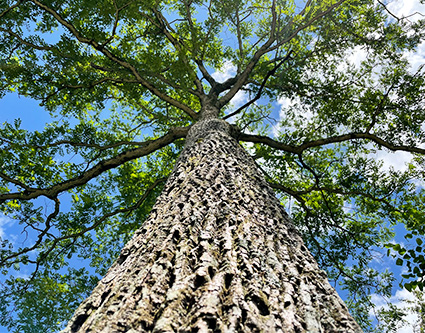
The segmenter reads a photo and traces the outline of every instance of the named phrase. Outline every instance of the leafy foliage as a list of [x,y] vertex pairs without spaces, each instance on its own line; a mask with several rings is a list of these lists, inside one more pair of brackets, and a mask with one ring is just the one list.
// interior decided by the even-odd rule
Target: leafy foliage
[[[181,151],[189,127],[203,117],[221,117],[239,127],[239,138],[253,154],[267,179],[285,204],[289,204],[292,217],[310,250],[332,280],[348,293],[347,303],[364,329],[371,329],[369,314],[372,293],[390,297],[395,278],[390,272],[373,270],[370,266],[374,257],[386,249],[388,258],[405,269],[403,285],[409,290],[424,288],[424,182],[425,149],[424,66],[411,67],[405,55],[414,52],[424,39],[424,19],[396,18],[384,3],[365,0],[309,1],[273,0],[252,1],[154,0],[143,1],[111,0],[94,1],[88,0],[4,0],[0,6],[0,94],[15,93],[37,100],[51,115],[53,121],[42,130],[32,132],[22,128],[19,119],[0,128],[0,207],[2,214],[19,225],[29,238],[20,246],[9,239],[1,239],[0,265],[4,280],[0,297],[2,324],[16,331],[56,331],[117,256],[121,248],[146,217]],[[400,151],[412,153],[412,160],[404,171],[388,169],[375,157],[377,152]],[[401,225],[407,230],[405,244],[394,243],[394,228]],[[217,71],[230,65],[235,73],[222,82],[217,80]],[[76,258],[88,261],[92,269],[76,269]],[[350,56],[358,51],[365,56],[358,64]],[[16,277],[18,269],[32,271],[28,277]],[[247,103],[240,106],[235,102],[238,91]],[[403,317],[390,310],[396,321]],[[278,116],[274,109],[282,105]]]

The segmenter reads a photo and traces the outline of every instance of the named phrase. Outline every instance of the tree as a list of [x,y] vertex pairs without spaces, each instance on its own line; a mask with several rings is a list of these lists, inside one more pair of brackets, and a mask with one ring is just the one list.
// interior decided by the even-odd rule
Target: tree
[[[109,325],[117,331],[145,330],[208,329],[315,331],[360,331],[315,261],[348,292],[347,303],[359,325],[367,330],[371,292],[389,295],[394,278],[389,272],[379,272],[368,267],[374,250],[383,249],[406,269],[405,288],[423,288],[424,257],[422,251],[424,193],[419,181],[424,179],[424,67],[410,68],[405,53],[414,51],[423,39],[424,21],[394,15],[387,3],[362,0],[294,1],[234,1],[225,4],[219,1],[5,0],[0,9],[2,94],[12,90],[39,101],[55,120],[41,132],[22,129],[19,121],[4,124],[0,134],[1,144],[0,201],[3,214],[19,222],[34,242],[20,246],[2,239],[1,268],[7,279],[0,297],[19,314],[10,315],[11,307],[3,306],[1,324],[29,331],[49,331],[61,327],[83,297],[88,296],[100,276],[106,275],[78,309],[66,330],[87,330],[90,325]],[[386,170],[371,155],[374,150],[409,151],[413,157],[406,171]],[[403,224],[415,245],[392,243],[394,225]],[[361,49],[368,55],[358,67],[347,59],[347,54]],[[71,266],[72,256],[88,259],[95,272]],[[234,73],[221,82],[213,72],[230,65]],[[289,103],[274,121],[273,105],[278,99]],[[12,273],[25,265],[33,270],[29,278],[15,277]],[[247,99],[240,107],[231,103],[242,92]],[[291,223],[279,202],[290,207]],[[270,193],[273,187],[279,199]]]

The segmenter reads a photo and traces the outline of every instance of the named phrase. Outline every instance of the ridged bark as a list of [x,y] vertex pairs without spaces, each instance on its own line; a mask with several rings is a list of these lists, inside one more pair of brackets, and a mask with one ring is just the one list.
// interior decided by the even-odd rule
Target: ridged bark
[[89,297],[80,306],[63,332],[288,332],[361,332],[359,327],[349,314],[345,305],[329,283],[326,274],[320,269],[252,160],[231,135],[229,126],[221,120],[210,120],[197,123],[190,131],[186,147],[149,217],[122,251],[120,256]]

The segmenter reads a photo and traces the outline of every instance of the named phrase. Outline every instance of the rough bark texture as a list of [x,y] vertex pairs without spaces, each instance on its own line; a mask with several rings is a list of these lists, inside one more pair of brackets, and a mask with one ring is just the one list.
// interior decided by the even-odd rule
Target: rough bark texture
[[349,314],[344,304],[328,281],[325,273],[321,271],[290,222],[282,207],[248,155],[230,135],[230,128],[225,122],[213,119],[201,122],[191,128],[186,147],[148,219],[121,252],[120,256],[89,297],[80,306],[64,332],[295,332],[362,332]]

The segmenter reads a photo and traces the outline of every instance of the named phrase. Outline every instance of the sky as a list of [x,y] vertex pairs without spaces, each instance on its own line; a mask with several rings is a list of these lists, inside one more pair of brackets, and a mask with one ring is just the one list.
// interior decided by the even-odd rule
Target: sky
[[[47,113],[40,107],[36,101],[14,94],[9,94],[0,100],[0,124],[6,121],[10,122],[19,117],[22,121],[22,127],[32,131],[37,130],[41,130],[50,119]],[[413,21],[418,19],[422,16],[416,14],[412,16],[415,12],[425,13],[425,5],[421,4],[419,0],[397,0],[388,4],[388,9],[395,15],[400,17],[405,16],[410,16],[410,20]],[[392,168],[402,171],[406,169],[406,163],[411,160],[411,154],[405,152],[389,153],[381,151],[375,154],[375,159],[382,160],[386,169]],[[373,295],[373,302],[380,308],[386,307],[389,302],[404,309],[408,304],[402,300],[414,300],[416,296],[404,289],[395,289],[392,296],[389,300],[385,300],[376,295]],[[19,234],[17,226],[9,218],[0,215],[0,237],[6,237],[20,243],[23,239],[23,235]],[[412,70],[417,69],[420,65],[425,63],[425,43],[422,43],[416,52],[411,52],[404,54],[412,66]],[[224,81],[235,74],[235,67],[229,62],[225,62],[221,70],[213,74],[214,78],[219,81]],[[295,101],[282,98],[275,102],[276,114],[281,115],[285,107],[290,107]],[[389,258],[383,258],[376,261],[376,265],[388,268],[400,274],[400,268],[393,263]],[[365,59],[366,55],[361,49],[355,49],[350,56],[350,61],[354,64],[360,64]],[[414,324],[417,319],[416,315],[410,313],[408,320],[411,324],[401,328],[396,332],[401,333],[414,333]],[[235,109],[244,104],[249,98],[241,92],[236,95],[232,101]],[[0,333],[8,333],[5,329],[0,326]],[[402,235],[403,231],[401,228],[399,238],[403,239]],[[274,128],[274,134],[279,129]],[[21,273],[25,276],[25,270]]]
[[[397,17],[409,17],[409,20],[413,22],[423,18],[421,14],[425,14],[425,4],[421,4],[419,0],[397,0],[395,1],[386,1],[388,10]],[[383,162],[383,168],[387,171],[392,168],[397,171],[406,171],[408,163],[412,160],[412,155],[407,152],[397,152],[377,151],[372,157]],[[389,304],[395,305],[401,309],[407,309],[408,305],[404,300],[415,301],[415,296],[405,289],[394,289],[393,294],[390,299],[385,299],[375,294],[372,296],[372,300],[378,309],[387,309]],[[422,42],[415,52],[406,52],[405,55],[411,65],[412,71],[416,71],[420,65],[425,64],[425,42]],[[385,255],[380,259],[376,259],[374,263],[377,267],[383,268],[387,268],[395,273],[396,278],[400,281],[401,275],[406,272],[401,271],[400,267],[395,265],[393,260]],[[222,82],[229,78],[235,74],[235,67],[229,62],[225,62],[221,70],[213,75],[215,79]],[[418,319],[417,315],[410,312],[406,318],[407,324],[397,330],[397,333],[414,333],[415,325]],[[361,62],[366,59],[367,53],[359,48],[355,48],[349,56],[349,60],[353,65],[360,66]],[[290,107],[298,101],[287,98],[280,98],[277,102],[279,116],[282,116],[286,108]],[[248,97],[241,92],[232,100],[235,108],[239,107],[248,101]],[[405,229],[401,226],[396,229],[396,238],[398,242],[404,241]],[[280,129],[277,125],[272,130],[272,134],[276,135]],[[308,116],[308,111],[303,113]],[[418,184],[423,187],[424,184]],[[373,318],[373,313],[370,314]]]

